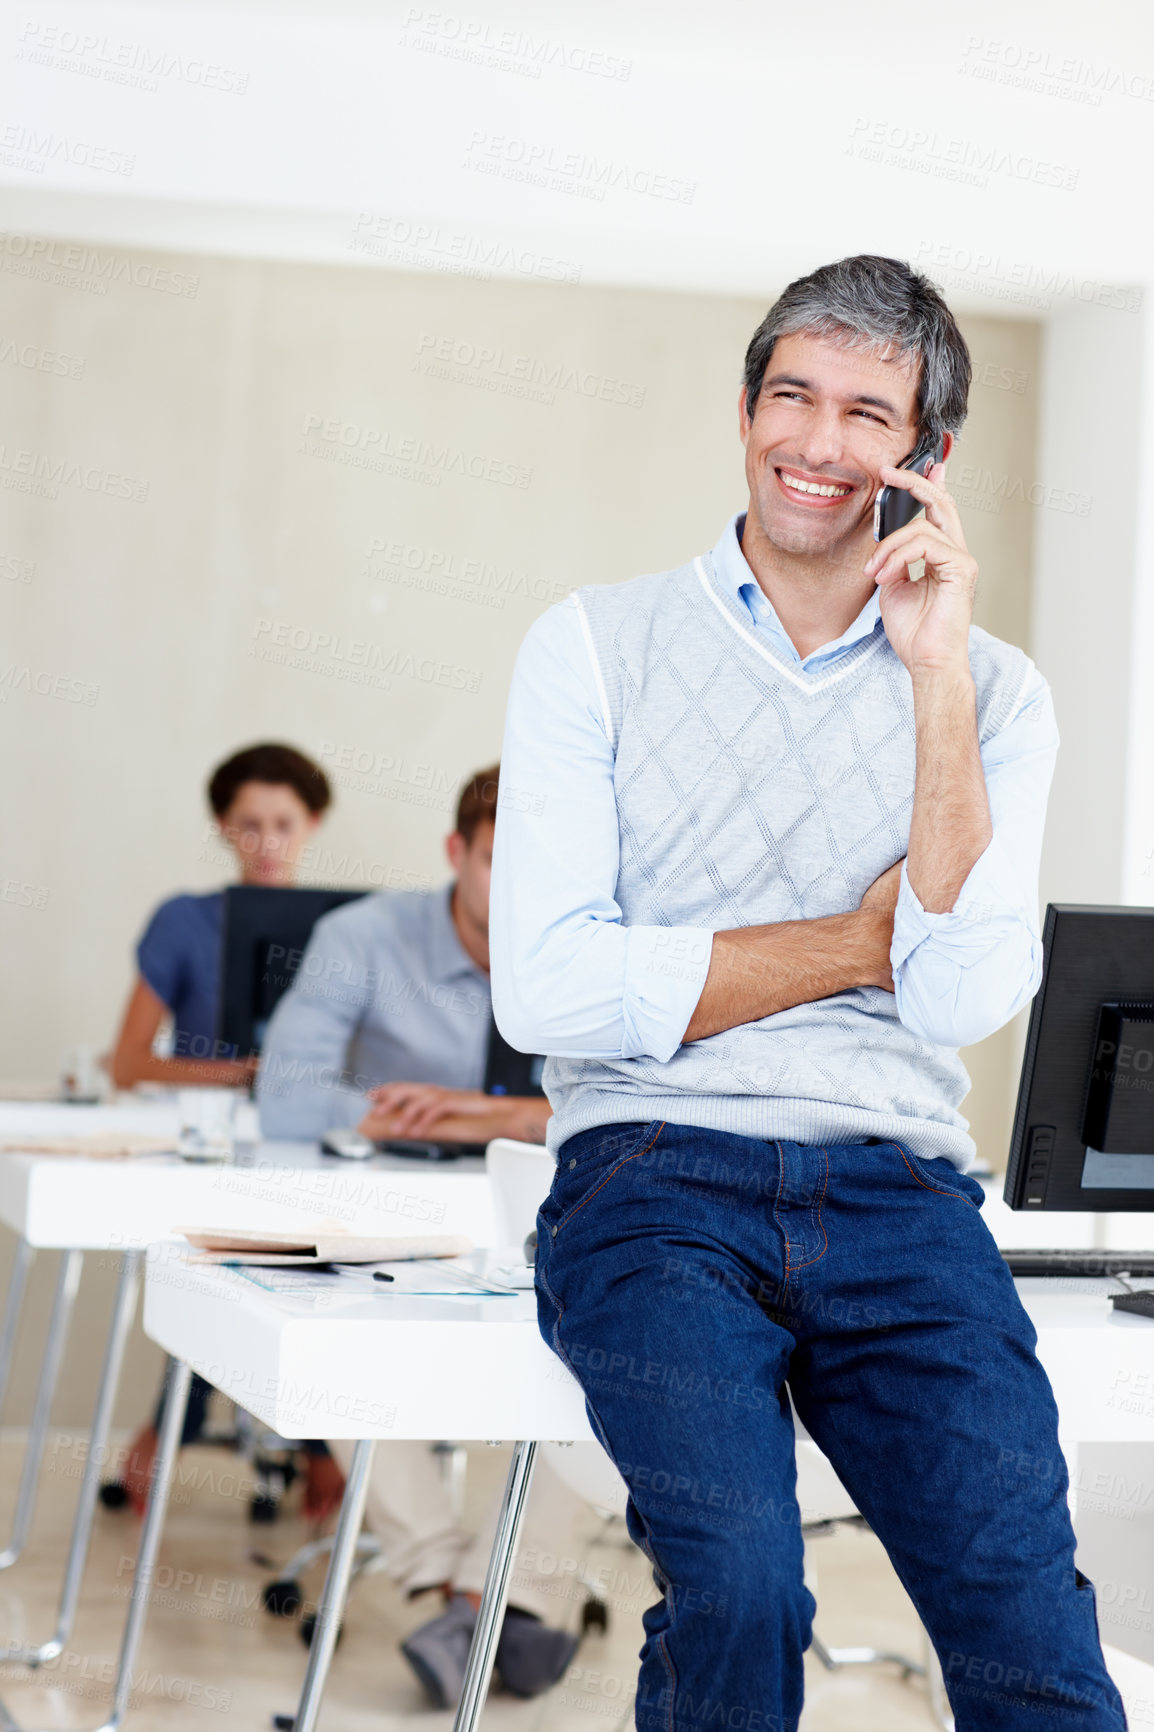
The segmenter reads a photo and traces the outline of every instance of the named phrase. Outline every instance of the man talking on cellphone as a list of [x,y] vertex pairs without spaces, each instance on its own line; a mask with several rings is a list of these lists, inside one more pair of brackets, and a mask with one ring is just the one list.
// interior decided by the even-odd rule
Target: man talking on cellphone
[[[513,1046],[545,1054],[555,1180],[538,1218],[537,1293],[542,1334],[583,1385],[593,1425],[630,1487],[629,1530],[652,1562],[659,1600],[647,1611],[635,1716],[644,1732],[796,1732],[813,1602],[805,1586],[789,1398],[883,1544],[935,1643],[960,1732],[1123,1728],[1124,1712],[1101,1656],[1092,1586],[1076,1570],[1064,1474],[999,1478],[1006,1453],[1060,1462],[1055,1404],[1011,1277],[980,1217],[958,1048],[992,1034],[1030,1000],[1041,979],[1036,880],[1057,737],[1048,687],[1024,653],[971,625],[977,571],[940,461],[924,477],[902,464],[936,446],[947,460],[966,413],[971,367],[965,342],[936,287],[898,260],[860,255],[820,268],[786,288],[749,342],[738,414],[750,500],[710,551],[666,573],[582,589],[537,620],[521,648],[509,700],[502,778],[522,796],[498,812],[492,890],[492,990],[497,1024]],[[907,490],[925,512],[874,545],[873,505],[882,486]]]

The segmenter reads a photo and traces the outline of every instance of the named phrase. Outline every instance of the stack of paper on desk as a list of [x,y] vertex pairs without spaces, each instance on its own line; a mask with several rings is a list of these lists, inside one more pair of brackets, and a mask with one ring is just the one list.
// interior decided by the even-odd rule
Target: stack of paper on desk
[[369,1236],[351,1234],[338,1228],[321,1227],[312,1234],[177,1227],[198,1254],[190,1260],[199,1264],[281,1265],[306,1267],[321,1264],[372,1264],[391,1261],[458,1256],[473,1250],[472,1241],[463,1235],[438,1233],[417,1235]]

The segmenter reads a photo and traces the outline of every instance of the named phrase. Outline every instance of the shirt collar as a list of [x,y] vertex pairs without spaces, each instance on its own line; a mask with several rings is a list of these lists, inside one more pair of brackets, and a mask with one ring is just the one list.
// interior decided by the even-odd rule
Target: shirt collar
[[853,646],[876,630],[882,630],[879,595],[876,589],[853,622],[839,638],[816,649],[803,662],[746,560],[740,545],[745,523],[745,513],[737,513],[727,524],[711,555],[712,565],[720,588],[763,630],[773,639],[777,648],[789,661],[807,668],[832,658]]
[[430,896],[428,935],[428,963],[432,980],[443,982],[473,974],[488,983],[489,976],[475,964],[463,947],[453,921],[450,904],[454,885],[451,884]]

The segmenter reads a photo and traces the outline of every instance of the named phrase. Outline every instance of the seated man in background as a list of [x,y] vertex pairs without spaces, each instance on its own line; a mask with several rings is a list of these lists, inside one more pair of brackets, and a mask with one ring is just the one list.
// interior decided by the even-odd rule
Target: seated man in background
[[489,981],[488,904],[499,765],[477,773],[463,788],[446,852],[455,880],[440,892],[380,891],[335,910],[318,921],[291,987],[273,1013],[264,1046],[258,1088],[262,1136],[271,1139],[318,1139],[331,1129],[355,1126],[372,1140],[428,1138],[483,1143],[498,1135],[542,1143],[550,1108],[541,1096],[488,1095],[482,1092],[492,1020]]
[[[269,1022],[257,1087],[264,1138],[317,1140],[330,1129],[354,1126],[373,1140],[422,1139],[483,1143],[499,1135],[543,1143],[550,1110],[545,1098],[482,1093],[491,1023],[488,935],[489,884],[500,766],[473,775],[462,791],[446,853],[456,878],[444,891],[373,893],[320,919],[290,987]],[[391,1574],[411,1598],[433,1587],[446,1594],[447,1610],[407,1638],[402,1649],[437,1707],[451,1707],[459,1696],[496,1521],[495,1507],[476,1542],[455,1525],[447,1486],[427,1444],[397,1441],[375,1452],[368,1502],[369,1520],[385,1551]],[[541,1622],[556,1592],[556,1579],[521,1566],[497,1650],[496,1668],[506,1688],[524,1697],[538,1694],[560,1678],[576,1648],[578,1638]],[[542,1462],[538,1467],[522,1538],[522,1558],[555,1554],[582,1504]],[[333,1442],[332,1453],[347,1466],[354,1446]]]

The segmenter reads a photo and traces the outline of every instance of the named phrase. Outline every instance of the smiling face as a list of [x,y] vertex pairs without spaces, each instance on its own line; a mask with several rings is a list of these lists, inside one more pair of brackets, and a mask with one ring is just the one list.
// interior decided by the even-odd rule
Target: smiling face
[[917,443],[917,364],[900,355],[887,360],[878,348],[843,347],[814,335],[796,334],[779,338],[773,350],[751,422],[742,389],[739,424],[745,449],[753,533],[782,553],[839,564],[857,542],[872,541],[872,513],[882,464],[900,465]]

